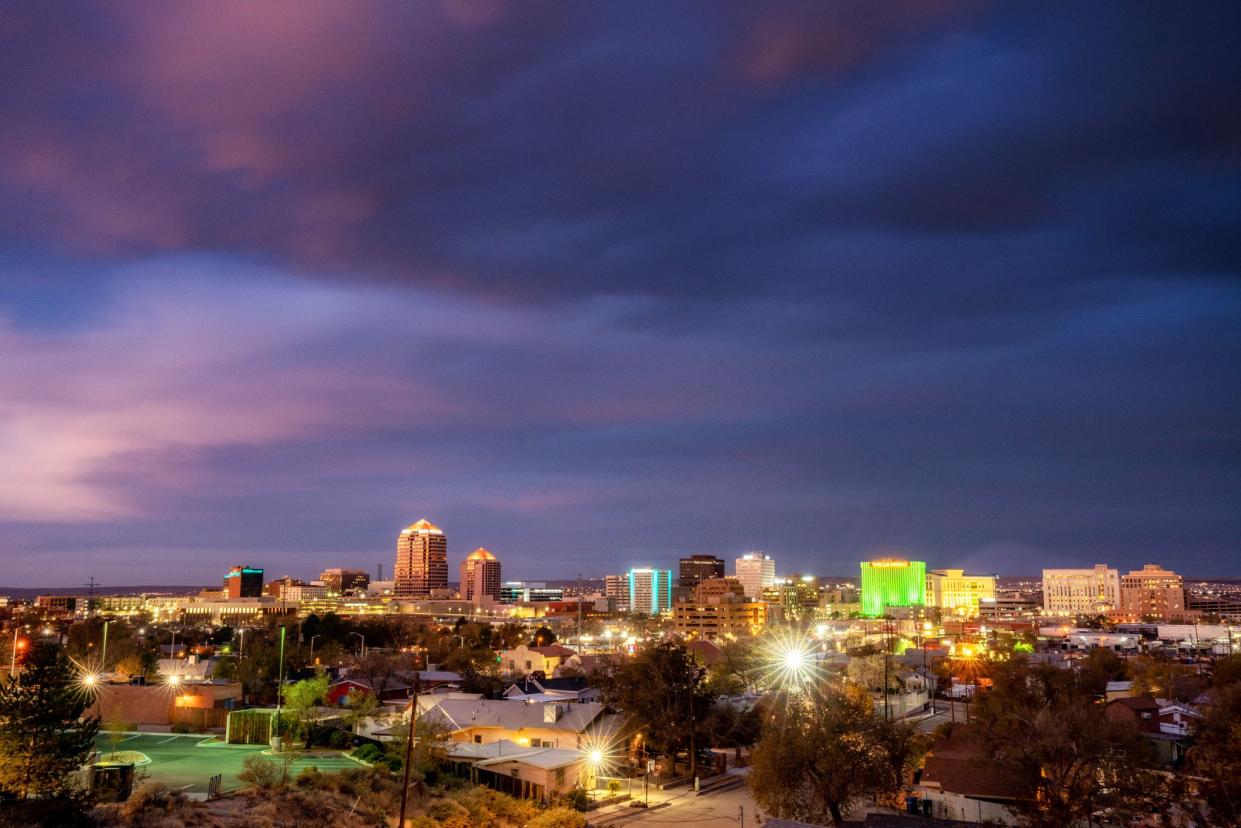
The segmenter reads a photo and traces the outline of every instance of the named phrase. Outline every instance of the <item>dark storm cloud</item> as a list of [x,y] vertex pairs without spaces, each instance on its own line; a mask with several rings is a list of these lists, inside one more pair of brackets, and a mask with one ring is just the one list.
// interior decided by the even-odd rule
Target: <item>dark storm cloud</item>
[[0,511],[14,550],[37,556],[67,544],[125,557],[135,548],[256,552],[286,562],[381,549],[409,510],[430,512],[466,546],[511,539],[518,574],[540,575],[527,550],[552,563],[670,560],[674,553],[763,547],[800,568],[845,572],[872,548],[900,545],[940,563],[1027,570],[1032,550],[1058,561],[1161,559],[1205,572],[1224,568],[1241,538],[1238,504],[1241,211],[1241,16],[1235,4],[1105,4],[1017,7],[974,2],[598,4],[447,0],[437,3],[11,4],[0,24],[0,346],[0,445],[16,473],[0,484]]

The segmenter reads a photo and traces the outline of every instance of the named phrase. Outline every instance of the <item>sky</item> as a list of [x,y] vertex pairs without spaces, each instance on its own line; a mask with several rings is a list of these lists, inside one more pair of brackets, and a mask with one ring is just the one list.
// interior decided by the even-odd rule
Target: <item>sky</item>
[[215,583],[236,562],[309,579],[326,566],[392,567],[398,529],[425,515],[448,534],[450,572],[477,545],[495,552],[508,579],[594,577],[689,554],[767,551],[781,573],[855,574],[858,561],[887,553],[977,571],[1035,575],[1042,566],[1164,564],[1190,575],[1241,575],[1241,12],[1237,3],[732,2],[349,1],[13,3],[0,21],[0,586]]

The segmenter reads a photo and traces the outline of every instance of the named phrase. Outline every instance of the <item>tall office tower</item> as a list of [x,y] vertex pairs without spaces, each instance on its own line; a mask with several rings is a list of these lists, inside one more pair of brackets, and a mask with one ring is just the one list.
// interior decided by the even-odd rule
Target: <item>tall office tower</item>
[[320,574],[320,578],[330,595],[342,595],[354,591],[365,592],[370,582],[369,574],[364,570],[356,569],[330,568],[325,570]]
[[427,598],[432,590],[447,589],[447,541],[443,531],[425,519],[421,519],[401,531],[398,537],[394,576],[394,595],[398,598]]
[[962,569],[936,569],[926,574],[926,605],[946,610],[946,614],[969,618],[978,616],[981,604],[987,599],[992,603],[995,598],[996,575],[966,575]]
[[605,575],[605,596],[615,608],[616,611],[627,611],[629,606],[628,585],[628,578],[624,575]]
[[725,574],[725,560],[713,555],[695,554],[688,557],[684,557],[679,560],[678,585],[691,589],[704,580],[715,578],[723,578]]
[[735,575],[742,584],[746,597],[756,600],[761,600],[764,589],[773,586],[775,582],[775,560],[760,552],[750,552],[735,559]]
[[1118,571],[1098,563],[1093,568],[1067,569],[1044,569],[1042,583],[1044,613],[1052,615],[1091,615],[1104,614],[1116,610],[1120,604],[1120,583]]
[[630,612],[658,615],[662,610],[669,609],[672,604],[672,571],[645,567],[631,569],[628,574],[628,604]]
[[501,596],[501,564],[495,556],[484,548],[480,547],[470,554],[462,563],[460,569],[460,595],[463,600],[479,605],[486,603],[488,599],[498,602]]
[[263,593],[264,569],[241,565],[235,565],[223,580],[223,596],[230,599],[260,597]]
[[884,616],[889,608],[925,606],[926,601],[926,579],[925,562],[886,558],[868,562],[861,562],[861,588],[860,595],[861,611],[864,616]]
[[1147,619],[1164,620],[1183,615],[1185,610],[1185,595],[1182,577],[1155,564],[1146,564],[1142,570],[1131,571],[1120,579],[1120,609],[1125,616],[1136,621]]

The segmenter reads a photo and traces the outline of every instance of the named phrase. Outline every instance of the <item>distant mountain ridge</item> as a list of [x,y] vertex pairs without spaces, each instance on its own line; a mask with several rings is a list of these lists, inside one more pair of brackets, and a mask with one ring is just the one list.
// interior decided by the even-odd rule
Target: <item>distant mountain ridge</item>
[[[201,586],[179,585],[135,585],[133,586],[95,586],[94,591],[95,597],[108,596],[120,596],[139,595],[144,593],[178,595],[195,594],[206,587]],[[74,587],[41,587],[29,588],[0,586],[0,596],[24,599],[42,595],[64,595],[83,596],[88,595],[89,590],[86,586]],[[213,588],[219,589],[218,585]]]

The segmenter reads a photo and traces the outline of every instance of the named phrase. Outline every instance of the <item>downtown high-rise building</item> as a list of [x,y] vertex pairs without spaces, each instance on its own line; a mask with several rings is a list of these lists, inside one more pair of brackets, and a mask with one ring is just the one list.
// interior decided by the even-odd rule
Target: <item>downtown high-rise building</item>
[[229,599],[248,598],[254,598],[262,596],[264,591],[264,569],[242,565],[237,565],[232,567],[223,580],[222,596]]
[[753,600],[761,600],[765,589],[775,584],[775,560],[761,552],[750,552],[735,559],[735,575],[742,585],[746,596]]
[[448,573],[446,536],[442,530],[425,519],[421,519],[404,529],[398,534],[394,578],[394,596],[398,598],[428,598],[433,590],[446,590]]
[[653,615],[659,615],[662,611],[670,608],[672,604],[672,570],[645,567],[631,569],[628,574],[628,608],[630,612]]
[[629,606],[628,585],[628,579],[626,575],[605,575],[605,596],[614,610],[619,611],[627,611]]
[[927,581],[925,562],[890,558],[885,558],[860,563],[860,601],[862,615],[872,617],[887,616],[892,608],[908,609],[925,606]]
[[1117,570],[1104,564],[1098,564],[1091,568],[1063,569],[1044,569],[1042,576],[1043,606],[1044,613],[1050,615],[1093,615],[1106,614],[1115,610],[1120,606],[1120,578]]
[[459,588],[461,599],[479,605],[491,602],[499,602],[501,597],[501,564],[494,554],[480,546],[464,560],[460,567],[460,584]]
[[678,580],[678,586],[691,590],[704,580],[716,578],[723,578],[725,574],[725,561],[717,556],[706,554],[695,554],[679,559]]
[[1162,621],[1185,615],[1185,594],[1182,576],[1155,564],[1147,564],[1140,570],[1131,571],[1120,579],[1120,611],[1126,618],[1135,621],[1149,620]]

